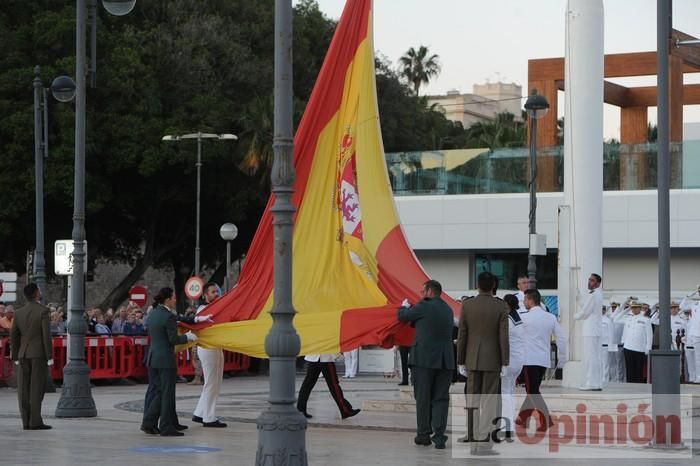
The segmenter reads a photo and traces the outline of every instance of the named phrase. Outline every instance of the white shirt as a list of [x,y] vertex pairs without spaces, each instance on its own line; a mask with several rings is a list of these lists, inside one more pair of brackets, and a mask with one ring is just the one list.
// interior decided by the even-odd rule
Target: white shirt
[[525,352],[524,365],[534,365],[548,368],[551,367],[551,336],[555,336],[558,350],[560,367],[566,363],[568,354],[567,349],[566,340],[554,315],[545,311],[538,305],[519,315],[525,323]]
[[613,312],[612,308],[609,314],[612,321],[613,329],[613,342],[615,346],[622,344],[622,336],[624,329],[624,322],[620,321],[616,321],[616,316],[617,316],[624,312],[621,306],[618,306]]
[[579,305],[579,309],[576,313],[574,317],[577,320],[583,320],[583,325],[582,336],[587,337],[594,337],[601,336],[601,322],[602,312],[603,294],[601,288],[600,287],[590,290],[583,305]]
[[[681,330],[686,331],[687,321],[682,316],[679,312],[678,314],[670,316],[671,320],[671,330],[672,344],[675,344],[675,339],[678,331]],[[654,325],[660,325],[660,320],[659,316],[660,312],[656,312],[652,317],[650,322]]]
[[687,336],[700,337],[700,301],[695,301],[688,298],[684,298],[681,302],[679,308],[684,311],[690,309],[691,311],[691,315],[687,323],[686,334]]
[[624,348],[631,351],[642,352],[646,354],[651,350],[653,338],[653,332],[650,318],[644,316],[642,313],[635,315],[630,312],[628,307],[626,311],[615,316],[616,321],[622,321],[625,325],[622,338],[622,343]]
[[524,304],[524,293],[523,291],[519,291],[514,295],[517,297],[519,305],[518,312],[521,313],[526,312],[527,310]]
[[526,335],[525,332],[525,324],[520,315],[521,314],[517,314],[518,319],[516,319],[511,315],[509,315],[509,346],[510,350],[509,359],[509,367],[514,367],[516,368],[523,365],[525,356]]
[[610,352],[617,352],[617,343],[615,339],[615,331],[614,327],[615,325],[609,316],[607,314],[601,316],[601,333],[600,340],[601,346],[605,345],[605,349]]
[[310,355],[306,355],[304,359],[307,361],[312,362],[334,362],[336,358],[336,354],[312,354]]

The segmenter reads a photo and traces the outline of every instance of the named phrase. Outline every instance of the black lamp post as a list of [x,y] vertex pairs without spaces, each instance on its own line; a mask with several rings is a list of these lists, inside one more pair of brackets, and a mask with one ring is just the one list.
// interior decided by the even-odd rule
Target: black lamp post
[[537,141],[536,137],[537,127],[537,120],[545,116],[549,108],[549,104],[545,97],[538,94],[536,89],[533,88],[532,92],[526,101],[524,107],[528,115],[530,123],[530,183],[529,181],[530,195],[529,224],[529,243],[530,247],[528,257],[528,267],[529,289],[537,289],[536,270],[536,259],[533,253],[533,241],[535,241],[536,229],[536,210],[537,206],[536,193],[537,163]]

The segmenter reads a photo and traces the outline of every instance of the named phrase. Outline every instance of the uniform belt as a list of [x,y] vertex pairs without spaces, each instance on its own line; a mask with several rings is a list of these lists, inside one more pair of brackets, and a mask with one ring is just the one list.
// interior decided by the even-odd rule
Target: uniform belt
[[692,346],[685,346],[685,349],[688,350],[694,350],[694,347]]
[[622,344],[618,344],[617,346],[618,348],[622,348],[625,346]]
[[607,347],[610,345],[606,344],[602,344],[603,347]]

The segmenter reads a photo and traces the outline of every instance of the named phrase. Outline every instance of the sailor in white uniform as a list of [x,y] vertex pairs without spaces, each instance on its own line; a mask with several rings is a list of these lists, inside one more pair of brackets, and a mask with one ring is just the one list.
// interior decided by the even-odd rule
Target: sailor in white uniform
[[623,312],[624,312],[623,308],[617,301],[613,300],[610,305],[610,309],[608,314],[612,321],[613,333],[613,338],[610,350],[615,350],[615,355],[614,360],[611,360],[611,381],[618,383],[625,382],[626,378],[626,374],[622,341],[622,336],[624,329],[624,322],[615,321],[615,316]]
[[592,390],[597,391],[602,389],[602,377],[600,361],[601,335],[601,324],[603,296],[601,286],[602,278],[597,273],[592,273],[588,280],[588,288],[589,292],[584,301],[578,303],[578,311],[574,316],[575,320],[583,320],[583,356],[584,382],[579,390]]
[[614,324],[608,315],[605,307],[602,308],[600,346],[600,361],[602,373],[602,386],[612,381],[614,377],[612,370],[616,368],[615,359],[616,361],[617,345],[615,341],[614,330]]
[[685,312],[689,312],[689,318],[687,323],[686,332],[685,352],[688,368],[689,382],[694,383],[700,383],[700,290],[684,298],[680,304],[680,309]]
[[[220,428],[228,426],[216,417],[215,411],[222,384],[224,365],[224,359],[223,350],[219,348],[213,349],[206,348],[199,346],[197,352],[199,358],[201,362],[204,381],[202,392],[193,414],[192,421],[200,423],[205,427],[216,427]],[[211,282],[205,285],[203,294],[206,304],[201,306],[197,310],[197,315],[201,316],[206,306],[219,297],[219,291],[218,287],[215,283]]]
[[508,305],[510,309],[509,316],[509,344],[510,352],[509,360],[510,364],[503,368],[501,376],[502,417],[508,420],[506,424],[506,439],[513,438],[513,433],[515,429],[514,404],[513,395],[517,378],[521,373],[525,355],[525,325],[518,311],[518,301],[515,295],[509,294],[504,296],[504,300]]

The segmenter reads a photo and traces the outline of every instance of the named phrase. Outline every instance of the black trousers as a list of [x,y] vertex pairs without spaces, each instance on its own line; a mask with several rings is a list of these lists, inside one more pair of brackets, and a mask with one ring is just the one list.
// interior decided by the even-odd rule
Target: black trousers
[[18,387],[17,392],[23,427],[25,428],[36,427],[43,424],[41,413],[41,407],[44,396],[47,376],[47,360],[40,358],[19,359]]
[[409,346],[399,346],[399,350],[401,365],[401,384],[409,384],[409,375],[408,360],[411,347]]
[[551,422],[549,410],[540,392],[540,386],[546,372],[546,368],[541,366],[527,365],[523,367],[523,374],[527,396],[524,400],[517,418],[519,421],[524,422],[538,411],[544,419],[540,427],[548,426]]
[[435,444],[445,444],[447,437],[445,433],[448,419],[449,401],[449,391],[451,383],[452,369],[438,369],[412,366],[414,394],[416,402],[417,436],[422,439],[429,439],[431,435]]
[[629,383],[643,383],[643,372],[646,361],[646,357],[645,353],[624,349],[624,353],[626,372],[626,381]]
[[[156,384],[157,374],[156,370],[148,367],[148,378],[149,382],[145,396],[143,414],[144,414],[142,424],[149,427],[158,425],[158,421],[160,416],[159,412],[155,419],[150,419],[151,424],[146,424],[146,414],[150,405],[155,397],[158,389]],[[176,426],[180,424],[177,414],[175,410],[175,405],[173,405],[173,411],[172,416],[174,420],[174,425]]]
[[336,403],[342,416],[348,415],[353,408],[349,401],[345,399],[341,388],[339,382],[336,369],[334,362],[323,362],[318,361],[314,362],[307,362],[307,370],[306,375],[299,391],[297,403],[297,409],[303,412],[307,412],[307,403],[311,393],[321,373],[323,374],[325,380],[331,395]]
[[160,418],[159,428],[161,433],[168,432],[172,432],[176,430],[177,420],[175,414],[175,391],[177,376],[177,368],[153,368],[149,370],[149,375],[153,375],[154,389],[150,403],[144,407],[144,416],[142,426],[151,428],[155,427]]

